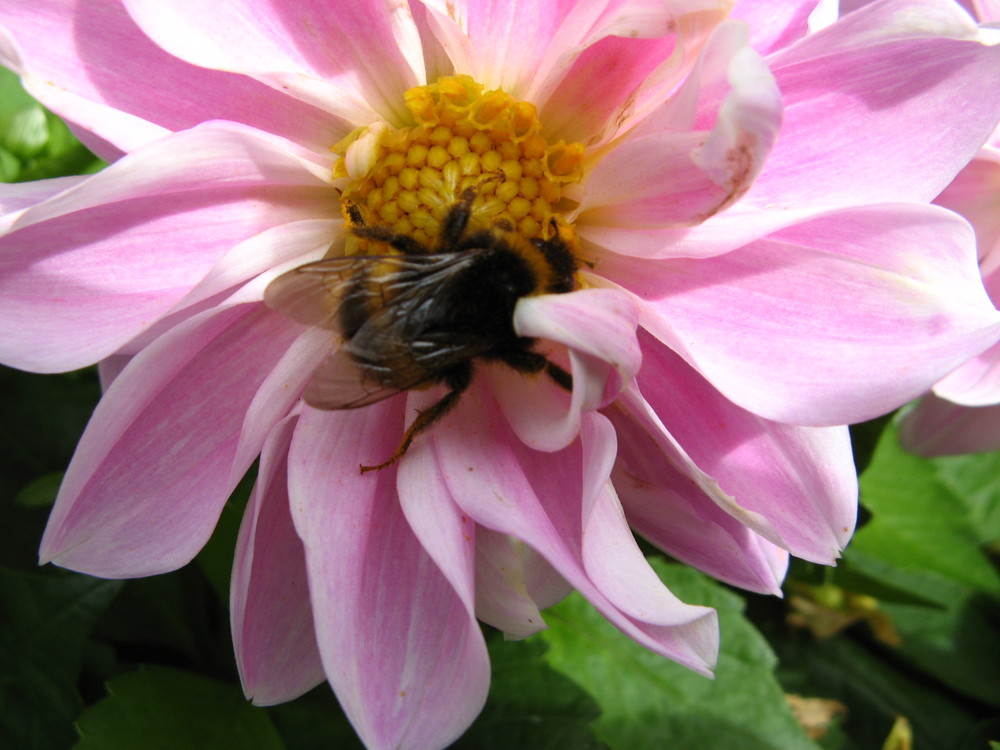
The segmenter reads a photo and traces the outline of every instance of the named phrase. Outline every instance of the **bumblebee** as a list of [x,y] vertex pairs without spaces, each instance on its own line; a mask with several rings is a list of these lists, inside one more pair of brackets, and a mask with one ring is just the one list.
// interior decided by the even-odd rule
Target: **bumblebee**
[[572,390],[571,375],[533,349],[536,340],[516,334],[513,325],[514,308],[521,297],[573,291],[577,265],[572,250],[553,220],[552,238],[529,240],[505,226],[469,230],[475,191],[468,188],[446,214],[436,243],[432,248],[382,225],[367,225],[356,205],[347,208],[354,236],[386,244],[398,254],[344,256],[306,264],[275,279],[266,289],[266,304],[302,323],[324,327],[338,332],[344,341],[318,369],[304,391],[305,402],[317,408],[334,410],[364,407],[406,390],[443,384],[450,390],[432,406],[418,413],[394,454],[380,464],[360,467],[362,473],[387,467],[403,456],[415,437],[450,411],[473,380],[474,360],[502,363],[524,374],[547,373],[561,388]]

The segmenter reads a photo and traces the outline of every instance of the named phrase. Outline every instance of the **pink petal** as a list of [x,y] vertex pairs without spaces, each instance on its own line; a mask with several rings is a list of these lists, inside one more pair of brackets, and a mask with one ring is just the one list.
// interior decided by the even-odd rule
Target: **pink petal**
[[583,142],[590,146],[602,143],[614,136],[621,123],[616,120],[625,116],[626,108],[635,106],[637,91],[658,66],[671,58],[675,45],[675,38],[673,34],[652,39],[639,39],[608,36],[589,47],[578,58],[557,89],[547,96],[540,117],[547,131],[570,142],[575,141]]
[[479,526],[476,536],[476,613],[478,619],[503,631],[506,638],[519,639],[527,637],[547,627],[540,610],[552,605],[571,592],[572,588],[536,551],[516,538]]
[[[744,200],[774,210],[805,206],[860,205],[866,203],[933,199],[972,157],[1000,118],[1000,86],[982,86],[983,81],[994,80],[1000,61],[1000,46],[983,44],[969,18],[952,3],[939,0],[888,0],[867,5],[768,60],[786,104],[784,123],[768,165]],[[927,128],[929,122],[940,123],[940,127]]]
[[[234,462],[234,468],[249,465],[260,452],[266,438],[276,423],[289,413],[300,397],[307,383],[333,343],[333,336],[330,331],[317,328],[311,328],[304,331],[285,351],[262,382],[258,390],[247,407]],[[239,477],[232,477],[238,481]]]
[[[475,523],[455,505],[450,496],[434,457],[432,447],[428,441],[420,439],[413,445],[400,462],[396,483],[400,507],[410,527],[425,552],[433,559],[469,612],[474,612],[475,591],[474,586],[474,566],[476,542]],[[407,411],[412,417],[436,403],[441,396],[437,392],[413,391],[407,396]]]
[[234,558],[230,607],[236,659],[245,694],[257,705],[270,705],[294,699],[325,679],[314,632],[303,547],[294,529],[289,510],[286,457],[297,418],[292,418],[275,427],[262,452],[259,475],[244,516]]
[[19,218],[20,212],[33,206],[73,187],[87,179],[82,176],[71,176],[44,180],[20,183],[8,183],[0,184],[0,232],[6,232],[11,224]]
[[1000,0],[970,0],[975,12],[977,19],[982,22],[996,22],[1000,21]]
[[809,19],[820,0],[737,0],[730,17],[748,22],[751,33],[751,43],[754,49],[761,54],[767,54],[791,45],[809,33]]
[[[102,158],[112,160],[166,134],[212,119],[225,119],[241,122],[278,134],[320,153],[351,128],[337,122],[340,135],[331,135],[331,116],[243,76],[207,70],[180,61],[155,45],[131,20],[119,2],[77,2],[73,0],[41,0],[31,3],[7,2],[0,5],[0,24],[9,33],[8,54],[0,54],[3,64],[23,74],[29,91],[52,110],[115,147],[97,149]],[[87,138],[89,147],[99,143]]]
[[1000,344],[996,344],[981,354],[971,359],[945,377],[934,386],[933,390],[936,395],[954,403],[971,407],[991,406],[1000,402]]
[[321,218],[291,222],[267,229],[234,246],[218,262],[204,278],[175,306],[174,310],[198,304],[237,287],[256,277],[287,265],[295,267],[321,259],[329,249],[332,242],[342,237],[343,221]]
[[[326,412],[306,408],[299,422],[289,456],[289,486],[293,519],[304,544],[319,645],[327,675],[346,713],[366,746],[377,750],[441,748],[449,744],[467,728],[484,703],[489,681],[489,663],[481,632],[463,592],[457,590],[420,543],[400,509],[396,493],[396,467],[361,475],[357,467],[392,453],[402,432],[403,398],[396,398],[354,411]],[[462,521],[451,512],[444,521],[436,553],[452,544],[450,559],[463,559],[467,540],[455,534]],[[448,571],[470,581],[472,572],[459,566]]]
[[[781,119],[781,97],[765,64],[747,44],[745,27],[731,23],[720,26],[710,39],[687,83],[689,90],[677,95],[682,100],[699,96],[699,87],[709,91],[709,102],[718,101],[709,124],[711,130],[699,128],[696,123],[672,123],[672,128],[644,126],[612,149],[589,173],[579,219],[582,225],[642,227],[680,226],[698,224],[738,199],[752,185],[774,141]],[[665,112],[651,116],[657,123],[668,116]],[[723,98],[716,93],[721,88],[731,88]],[[669,101],[667,108],[673,112],[678,104]],[[678,110],[668,118],[682,116]],[[585,231],[582,236],[594,239]]]
[[932,395],[922,398],[911,411],[906,412],[900,423],[900,441],[907,450],[929,457],[1000,450],[1000,405],[973,408],[958,405]]
[[[517,98],[526,98],[531,79],[540,69],[540,63],[551,40],[575,4],[570,0],[562,0],[541,4],[525,0],[487,0],[483,2],[422,0],[429,11],[428,19],[433,30],[451,59],[455,70],[469,75],[489,89],[501,88]],[[526,15],[530,16],[531,23],[522,22]]]
[[[582,462],[585,454],[606,454],[598,463],[607,465],[607,454],[615,449],[607,430],[592,424],[601,417],[588,413],[582,432],[586,446],[583,450],[579,441],[558,454],[538,453],[524,446],[513,436],[482,384],[474,383],[468,395],[458,404],[454,414],[431,433],[442,474],[457,504],[479,523],[495,531],[521,539],[543,555],[553,567],[615,625],[639,643],[702,673],[708,673],[718,643],[714,612],[679,602],[647,568],[606,479],[598,485]],[[609,543],[614,545],[613,558],[602,554]]]
[[[651,452],[651,446],[643,445],[628,452],[642,463],[634,464],[626,458],[613,474],[614,482],[630,525],[646,539],[672,556],[729,584],[763,594],[779,595],[789,558],[786,551],[768,541],[714,505],[659,453]],[[624,429],[616,420],[616,427],[624,442]],[[653,461],[644,459],[659,459],[655,467]]]
[[723,580],[761,593],[778,593],[787,562],[787,555],[773,540],[781,541],[767,519],[742,507],[721,489],[716,481],[697,466],[665,428],[633,385],[607,413],[620,434],[621,446],[620,457],[614,473],[615,485],[621,496],[630,523],[641,533],[670,554]]
[[224,503],[249,465],[233,466],[245,409],[275,363],[301,328],[257,303],[225,307],[197,316],[161,338],[137,355],[114,381],[96,409],[69,467],[41,543],[41,558],[67,568],[107,578],[151,575],[176,569],[191,560],[208,539]]
[[270,227],[291,221],[331,215],[331,190],[307,165],[281,149],[277,141],[231,124],[213,123],[163,139],[121,160],[78,185],[22,212],[0,239],[0,360],[18,368],[47,372],[80,368],[106,357],[147,328],[187,294],[234,245]]
[[682,356],[729,399],[767,419],[805,425],[852,424],[884,413],[919,395],[950,370],[995,342],[1000,334],[1000,315],[985,296],[973,255],[971,231],[966,223],[934,206],[900,205],[848,209],[813,219],[717,258],[661,261],[653,274],[647,262],[608,256],[598,266],[600,272],[644,301],[641,324]]
[[743,508],[766,519],[777,536],[771,540],[798,557],[823,564],[833,564],[850,537],[855,525],[858,487],[847,427],[809,428],[772,423],[731,403],[672,352],[643,332],[643,368],[636,380],[651,408],[700,469],[716,479],[721,489]]
[[579,431],[581,414],[609,403],[638,370],[641,355],[635,338],[636,309],[627,296],[612,290],[587,289],[568,294],[545,295],[522,298],[515,309],[514,327],[518,335],[540,338],[567,346],[569,350],[570,372],[573,378],[573,392],[569,397],[548,377],[528,377],[505,368],[493,368],[490,372],[492,386],[512,427],[520,439],[537,450],[550,451],[561,449],[574,440]]
[[[975,230],[984,275],[992,275],[1000,264],[1000,148],[984,147],[977,156],[970,162],[935,200],[937,204],[958,212],[972,223]],[[1000,279],[993,282],[996,287],[995,302],[1000,302]]]
[[167,4],[153,0],[123,0],[128,12],[145,33],[165,50],[186,62],[207,68],[243,74],[356,125],[370,123],[377,115],[401,123],[405,121],[402,92],[423,82],[422,57],[419,53],[419,36],[405,6],[380,0],[357,0],[332,7],[324,0],[281,0],[250,6],[239,0],[217,0],[208,14],[197,0],[176,0]]
[[541,104],[542,120],[550,132],[569,140],[579,140],[595,148],[630,130],[671,95],[690,72],[707,37],[724,18],[729,9],[727,2],[704,2],[672,5],[663,3],[627,1],[623,3],[583,3],[576,5],[552,40],[527,98]]

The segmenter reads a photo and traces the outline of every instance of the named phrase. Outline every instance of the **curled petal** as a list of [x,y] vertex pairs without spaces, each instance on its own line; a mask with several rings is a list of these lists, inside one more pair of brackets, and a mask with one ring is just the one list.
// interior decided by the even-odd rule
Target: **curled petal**
[[[577,3],[566,0],[542,4],[521,0],[510,2],[443,2],[439,0],[423,0],[431,13],[432,27],[448,53],[456,70],[466,72],[489,88],[502,88],[516,97],[543,103],[571,69],[575,60],[587,49],[608,37],[642,38],[663,37],[673,31],[677,18],[692,7],[690,3],[684,4],[680,12],[670,4],[640,0],[599,0]],[[713,8],[718,19],[723,16],[718,0],[706,0],[697,6]],[[532,23],[524,23],[524,18],[530,16]]]
[[444,747],[460,735],[482,708],[488,688],[489,662],[482,635],[464,591],[456,588],[452,580],[472,580],[462,549],[469,543],[453,534],[461,520],[453,513],[447,517],[447,537],[433,553],[440,559],[450,559],[447,576],[421,544],[401,510],[396,491],[396,467],[361,475],[358,467],[393,452],[402,429],[402,397],[353,411],[323,412],[306,407],[298,424],[289,455],[289,488],[293,520],[304,545],[318,642],[327,676],[351,722],[367,747],[385,750]]
[[244,692],[256,705],[270,705],[294,699],[325,679],[314,632],[312,608],[310,604],[303,547],[294,529],[289,510],[287,482],[287,453],[297,418],[293,417],[276,426],[263,447],[259,474],[241,525],[233,563],[230,609],[235,653]]
[[[980,257],[984,275],[989,276],[1000,266],[1000,146],[982,148],[976,158],[971,161],[935,200],[936,204],[955,211],[965,217],[975,228]],[[996,290],[995,299],[1000,303],[1000,278],[995,282]],[[1000,127],[995,133],[1000,134]]]
[[[781,96],[764,61],[748,46],[746,30],[742,24],[726,23],[714,32],[685,87],[676,97],[682,103],[699,96],[699,88],[707,89],[707,99],[718,109],[710,130],[700,128],[701,121],[677,123],[678,118],[689,118],[673,100],[659,113],[652,113],[648,122],[612,149],[589,173],[579,222],[588,227],[581,235],[598,243],[601,235],[589,225],[641,227],[685,226],[701,223],[733,202],[746,192],[760,171],[776,137],[781,120]],[[730,89],[719,104],[715,96],[724,86]]]
[[112,383],[90,421],[65,476],[41,544],[41,560],[108,579],[151,575],[176,569],[191,560],[208,539],[225,502],[249,464],[233,465],[244,414],[256,391],[301,329],[297,325],[270,311],[260,302],[219,308],[192,318],[139,353]]
[[333,343],[331,333],[326,330],[313,328],[305,331],[294,341],[274,364],[245,410],[242,429],[234,463],[234,467],[249,465],[258,454],[275,424],[289,413],[300,397],[307,383]]
[[567,294],[556,294],[522,298],[515,309],[514,326],[518,335],[540,338],[567,346],[573,381],[572,395],[568,398],[549,377],[531,379],[505,368],[492,370],[491,377],[494,389],[513,428],[522,440],[538,450],[559,450],[574,440],[579,430],[581,413],[609,404],[639,368],[641,356],[635,337],[636,309],[627,296],[613,290],[590,289]]
[[945,377],[934,386],[933,390],[936,395],[953,403],[971,407],[991,406],[1000,403],[1000,343],[971,359]]
[[[495,403],[479,383],[472,386],[479,398],[465,398],[457,405],[455,414],[431,434],[445,481],[457,504],[481,525],[524,541],[545,557],[553,567],[615,625],[638,642],[701,673],[708,673],[717,649],[717,628],[714,611],[680,603],[650,571],[643,572],[645,563],[628,527],[607,478],[584,477],[583,450],[613,455],[614,447],[611,432],[594,424],[604,419],[593,412],[585,415],[582,433],[586,448],[578,440],[558,454],[538,453],[520,443],[506,426]],[[614,544],[617,563],[628,562],[620,568],[610,564],[587,538],[600,539],[600,545]]]

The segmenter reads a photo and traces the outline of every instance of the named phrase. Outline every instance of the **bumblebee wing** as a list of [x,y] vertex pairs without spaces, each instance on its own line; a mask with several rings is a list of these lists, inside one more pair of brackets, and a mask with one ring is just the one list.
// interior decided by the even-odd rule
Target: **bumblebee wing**
[[[416,267],[402,270],[382,284],[383,297],[356,330],[346,347],[363,368],[381,382],[401,377],[412,387],[420,382],[412,380],[422,373],[431,373],[431,379],[452,365],[484,353],[493,347],[492,342],[474,333],[457,330],[455,304],[473,304],[473,300],[457,300],[450,286],[477,261],[472,253],[435,254]],[[414,370],[412,377],[406,372],[408,366]]]
[[[453,345],[449,350],[439,350],[422,362],[412,357],[400,361],[398,367],[389,362],[377,367],[360,361],[352,353],[341,347],[329,355],[314,373],[303,394],[305,402],[316,408],[332,410],[359,408],[382,400],[396,394],[434,381],[440,372],[470,356],[464,353],[457,355]],[[379,379],[391,377],[393,383],[389,385]]]
[[430,286],[436,290],[438,285],[445,282],[452,271],[471,261],[470,254],[451,253],[422,255],[345,256],[309,263],[282,274],[271,282],[265,291],[264,299],[268,306],[301,323],[336,330],[341,330],[340,310],[346,305],[359,310],[376,310],[398,296],[401,303],[405,303],[407,289]]
[[303,395],[304,400],[311,406],[321,409],[333,410],[357,408],[377,402],[398,393],[403,389],[382,385],[368,378],[349,353],[342,349],[337,349],[320,365],[307,385]]

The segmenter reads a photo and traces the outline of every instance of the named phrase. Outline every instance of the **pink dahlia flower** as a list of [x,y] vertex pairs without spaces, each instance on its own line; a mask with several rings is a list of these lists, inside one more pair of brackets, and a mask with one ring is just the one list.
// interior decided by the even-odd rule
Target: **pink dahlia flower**
[[[932,392],[920,400],[904,417],[901,423],[901,440],[911,450],[929,456],[1000,450],[1000,345],[994,345],[958,368],[935,385]],[[985,286],[994,304],[1000,307],[1000,126],[976,156],[934,201],[964,216],[974,227],[977,240],[980,268]],[[1000,35],[1000,2],[975,2],[971,8],[982,21],[991,23]]]
[[[365,744],[373,748],[441,748],[460,734],[484,704],[490,671],[479,619],[519,637],[545,626],[540,611],[575,587],[621,630],[652,650],[708,674],[718,645],[714,612],[678,601],[647,567],[628,526],[683,561],[749,590],[778,593],[789,554],[832,564],[854,528],[856,486],[846,424],[876,416],[910,399],[1000,338],[1000,317],[981,286],[971,230],[962,219],[928,203],[975,153],[1000,115],[1000,92],[990,85],[1000,60],[965,14],[945,0],[876,2],[825,27],[812,1],[608,0],[577,2],[215,2],[210,13],[193,0],[0,1],[0,56],[111,165],[99,175],[4,187],[0,262],[0,359],[19,368],[49,373],[101,362],[106,391],[70,465],[42,544],[42,560],[106,577],[150,575],[183,566],[202,548],[230,492],[259,455],[260,468],[236,549],[231,598],[234,639],[245,690],[258,704],[286,701],[327,678]],[[445,385],[407,391],[357,409],[317,409],[301,394],[330,394],[331,364],[346,347],[332,325],[303,326],[279,284],[262,300],[273,280],[319,259],[388,251],[364,228],[433,248],[445,234],[441,222],[471,189],[470,230],[519,239],[525,258],[558,241],[574,256],[573,291],[522,295],[512,314],[512,330],[572,377],[572,384],[477,356],[475,376],[454,407],[415,439],[399,460],[377,471],[358,471],[396,452],[407,424],[446,395]]]

